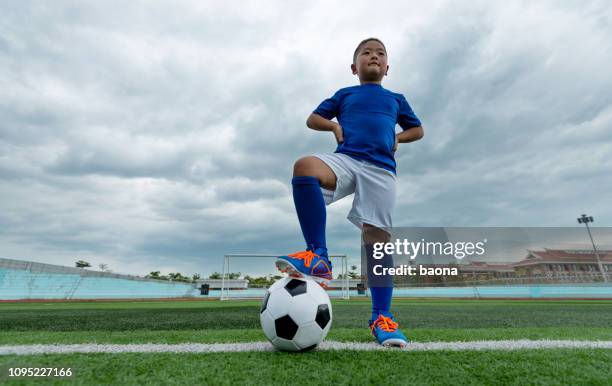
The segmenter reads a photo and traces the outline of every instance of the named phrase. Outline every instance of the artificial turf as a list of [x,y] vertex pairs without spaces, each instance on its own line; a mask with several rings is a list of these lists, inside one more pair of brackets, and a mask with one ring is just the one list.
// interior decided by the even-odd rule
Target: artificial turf
[[[300,354],[249,352],[238,353],[186,354],[161,353],[155,354],[92,354],[40,355],[24,357],[12,356],[0,357],[0,374],[6,374],[3,380],[8,384],[30,384],[31,379],[9,379],[6,375],[7,367],[71,367],[73,374],[70,384],[118,384],[122,385],[143,384],[263,385],[282,384],[320,385],[324,384],[345,385],[415,384],[420,385],[523,385],[528,384],[609,385],[612,378],[612,350],[560,350],[435,352],[359,352],[355,351],[313,352]],[[44,379],[45,384],[63,384],[66,379]]]
[[[89,331],[104,330],[121,331],[144,330],[163,330],[242,329],[259,329],[259,301],[221,302],[202,301],[198,302],[167,302],[47,303],[43,305],[36,303],[0,303],[0,331]],[[563,327],[612,327],[612,301],[556,301],[542,302],[520,301],[436,301],[394,300],[393,312],[402,325],[411,328],[488,328]],[[365,328],[370,315],[368,301],[333,301],[333,328]]]
[[[105,330],[83,331],[12,331],[3,332],[0,336],[0,345],[31,344],[81,344],[86,343],[109,344],[151,343],[166,344],[191,343],[232,343],[262,341],[267,341],[260,328],[254,329],[179,330],[141,330],[121,331]],[[585,328],[575,327],[484,328],[466,329],[438,328],[431,329],[425,328],[411,328],[407,327],[402,330],[410,340],[415,342],[501,340],[531,339],[536,340],[548,339],[553,340],[603,340],[612,341],[612,328],[596,327]],[[350,342],[373,342],[368,327],[359,328],[339,328],[333,327],[327,337],[328,340]]]
[[[304,384],[400,384],[611,384],[612,350],[580,349],[548,349],[544,350],[439,352],[363,352],[349,351],[291,354],[276,352],[259,352],[196,354],[151,353],[147,354],[55,354],[24,356],[0,355],[0,382],[27,383],[33,379],[7,379],[8,367],[70,367],[75,371],[71,381],[77,384],[285,384],[298,382]],[[215,343],[265,341],[259,325],[259,301],[148,302],[6,303],[0,304],[0,344],[109,343]],[[456,341],[532,339],[612,340],[612,301],[394,300],[394,311],[408,337],[414,341]],[[328,340],[371,342],[366,324],[370,303],[361,300],[333,301],[333,323]],[[45,383],[66,381],[46,378]]]

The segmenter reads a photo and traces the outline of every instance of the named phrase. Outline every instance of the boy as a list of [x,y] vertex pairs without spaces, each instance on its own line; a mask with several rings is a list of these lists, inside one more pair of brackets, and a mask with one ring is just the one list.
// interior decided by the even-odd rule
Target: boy
[[[325,238],[326,206],[354,192],[353,206],[347,218],[362,230],[362,239],[367,258],[369,286],[372,298],[372,316],[369,322],[371,332],[379,343],[385,346],[406,347],[407,339],[401,332],[390,311],[393,286],[392,277],[374,277],[372,273],[372,245],[376,242],[387,242],[390,234],[384,229],[392,227],[391,214],[395,203],[396,175],[394,153],[398,144],[415,141],[423,137],[421,123],[414,113],[403,95],[391,92],[381,87],[381,81],[388,71],[386,47],[378,38],[368,38],[359,43],[355,51],[351,67],[353,75],[358,75],[360,85],[341,89],[320,104],[309,117],[306,124],[309,128],[320,131],[333,131],[338,145],[336,151],[332,154],[310,156],[299,159],[295,164],[292,182],[294,202],[300,224],[307,246],[306,251],[278,257],[276,263],[279,270],[298,277],[308,275],[323,286],[327,286],[332,277],[332,267],[328,257]],[[392,255],[385,255],[382,260],[376,260],[375,264],[393,267]],[[395,130],[396,123],[400,125],[404,132],[396,134]]]

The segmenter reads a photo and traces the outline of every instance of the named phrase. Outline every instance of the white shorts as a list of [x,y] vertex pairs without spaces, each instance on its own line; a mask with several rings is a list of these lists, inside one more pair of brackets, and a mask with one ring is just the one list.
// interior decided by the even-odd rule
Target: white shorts
[[328,165],[336,175],[337,181],[335,190],[321,189],[327,206],[355,192],[352,208],[346,218],[362,230],[363,223],[382,228],[392,228],[392,214],[395,203],[396,193],[396,175],[385,169],[365,161],[357,160],[347,155],[340,153],[314,155]]

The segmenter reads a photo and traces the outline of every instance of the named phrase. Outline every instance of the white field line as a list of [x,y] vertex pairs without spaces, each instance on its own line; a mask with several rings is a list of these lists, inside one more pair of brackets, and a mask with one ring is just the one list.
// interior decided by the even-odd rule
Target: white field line
[[[73,353],[197,353],[271,351],[275,350],[269,342],[250,342],[248,343],[225,343],[205,344],[195,343],[173,344],[58,344],[36,345],[0,345],[0,355],[68,354]],[[501,341],[445,342],[410,343],[403,351],[439,351],[448,350],[453,351],[476,350],[516,350],[577,348],[588,349],[612,349],[612,341],[545,340],[503,340]],[[345,342],[325,341],[316,349],[323,351],[346,350],[368,351],[377,350],[398,350],[383,347],[373,342],[369,343]]]

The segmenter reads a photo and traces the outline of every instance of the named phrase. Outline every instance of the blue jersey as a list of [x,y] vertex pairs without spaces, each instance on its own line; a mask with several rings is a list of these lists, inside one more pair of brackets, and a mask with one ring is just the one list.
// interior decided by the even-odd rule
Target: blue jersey
[[313,112],[327,119],[336,117],[343,130],[344,142],[339,144],[335,152],[345,154],[354,158],[367,161],[392,172],[396,173],[396,163],[394,157],[393,147],[395,143],[395,127],[398,123],[403,130],[422,125],[420,121],[416,116],[405,98],[402,94],[394,93],[377,84],[364,84],[340,89],[330,98],[322,102]]

